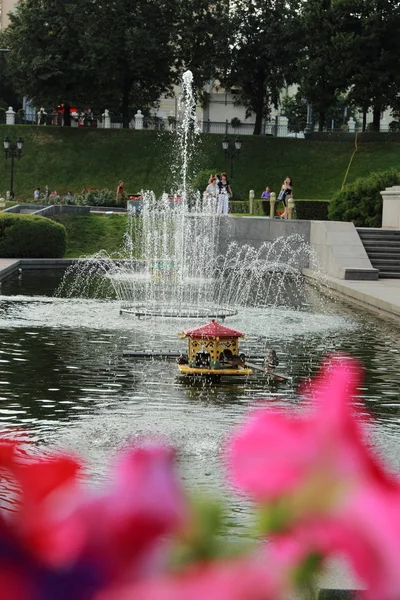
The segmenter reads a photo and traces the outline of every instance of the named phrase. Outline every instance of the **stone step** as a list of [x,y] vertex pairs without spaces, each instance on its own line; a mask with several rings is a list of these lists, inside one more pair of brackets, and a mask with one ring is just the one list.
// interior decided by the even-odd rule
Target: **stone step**
[[400,279],[400,271],[396,272],[380,271],[379,272],[379,279]]
[[397,237],[393,236],[384,237],[378,236],[360,236],[360,238],[363,244],[365,243],[374,242],[378,242],[384,245],[390,242],[400,244],[400,236]]
[[359,232],[360,237],[363,237],[368,235],[375,236],[373,235],[384,236],[391,236],[400,237],[400,230],[388,230],[369,228],[357,228],[358,234]]
[[397,242],[397,240],[362,240],[362,242],[365,248],[374,248],[379,247],[386,248],[384,247],[393,248],[398,248],[400,251],[400,238]]
[[374,258],[370,257],[371,264],[372,264],[374,268],[383,268],[387,266],[388,267],[395,267],[400,269],[400,259],[388,259]]
[[400,261],[400,256],[399,252],[368,252],[368,257],[370,261],[377,260],[396,260]]
[[396,265],[390,265],[382,264],[380,265],[375,265],[374,268],[378,270],[378,279],[381,275],[381,273],[390,273],[399,272],[400,270],[400,264]]

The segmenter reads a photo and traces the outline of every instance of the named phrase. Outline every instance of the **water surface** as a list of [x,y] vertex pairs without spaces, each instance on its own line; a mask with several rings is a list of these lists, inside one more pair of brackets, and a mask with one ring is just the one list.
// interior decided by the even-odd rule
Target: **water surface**
[[[375,423],[370,432],[373,442],[394,468],[400,471],[400,347],[399,328],[391,321],[385,321],[358,308],[331,299],[305,284],[296,293],[287,289],[287,306],[250,307],[226,321],[227,325],[245,332],[248,339],[243,344],[244,352],[263,353],[267,347],[276,349],[280,362],[278,370],[291,376],[289,383],[272,386],[259,376],[242,381],[226,381],[212,386],[188,382],[180,378],[173,362],[157,359],[145,361],[133,360],[123,355],[125,349],[185,350],[186,344],[177,337],[177,331],[202,323],[195,321],[155,318],[143,320],[120,315],[118,301],[108,301],[54,298],[53,294],[61,277],[59,273],[25,273],[2,282],[0,301],[0,419],[2,432],[11,429],[21,435],[28,432],[40,447],[73,449],[86,458],[94,481],[101,479],[110,456],[118,448],[126,446],[134,439],[149,434],[169,439],[178,449],[180,467],[187,486],[197,491],[217,490],[222,494],[224,476],[219,453],[224,439],[250,408],[264,399],[276,406],[297,407],[296,389],[299,382],[315,374],[321,357],[330,352],[340,350],[358,357],[366,367],[365,382],[359,391],[367,410],[374,415]],[[239,522],[248,518],[249,508],[243,501],[230,498],[234,519]]]

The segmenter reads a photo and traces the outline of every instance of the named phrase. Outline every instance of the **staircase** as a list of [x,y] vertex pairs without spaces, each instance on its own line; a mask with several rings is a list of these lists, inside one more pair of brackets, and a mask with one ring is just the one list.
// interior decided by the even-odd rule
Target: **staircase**
[[379,278],[393,278],[400,279],[400,230],[387,230],[367,228],[357,228],[358,233],[371,263],[374,268],[379,269]]

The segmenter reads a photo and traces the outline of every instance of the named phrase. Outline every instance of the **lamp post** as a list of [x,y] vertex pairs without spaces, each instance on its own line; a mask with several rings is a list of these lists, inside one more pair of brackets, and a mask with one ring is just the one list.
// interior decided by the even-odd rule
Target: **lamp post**
[[24,141],[20,136],[15,144],[6,136],[3,143],[4,145],[5,159],[11,158],[10,186],[10,197],[14,198],[13,182],[14,180],[14,159],[16,158],[20,159],[22,154],[22,150]]
[[227,136],[224,136],[222,143],[223,151],[224,149],[225,158],[230,159],[230,179],[233,180],[233,167],[234,159],[239,157],[240,152],[242,143],[241,139],[238,135],[235,139],[233,144],[230,142]]
[[311,133],[313,129],[312,114],[312,105],[308,100],[307,103],[307,120],[305,132],[310,133]]

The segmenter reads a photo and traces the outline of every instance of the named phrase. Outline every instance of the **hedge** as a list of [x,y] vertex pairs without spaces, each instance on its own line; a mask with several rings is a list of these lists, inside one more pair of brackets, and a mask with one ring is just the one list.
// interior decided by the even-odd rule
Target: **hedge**
[[344,189],[340,190],[330,203],[329,216],[331,220],[352,222],[359,227],[381,227],[382,223],[382,201],[381,192],[386,188],[400,184],[400,172],[394,170],[384,171],[385,172],[372,173],[369,177],[357,179],[354,183],[347,185]]
[[[295,200],[295,216],[294,218],[302,220],[328,220],[328,213],[329,201]],[[253,204],[253,216],[270,216],[270,204],[269,200],[254,199]],[[238,214],[249,214],[249,201],[230,201],[230,212]],[[275,205],[275,216],[284,211],[284,207],[281,201],[277,201]]]
[[66,252],[67,242],[67,234],[64,226],[47,218],[34,215],[26,215],[6,213],[0,213],[0,257],[5,258],[62,258]]
[[320,220],[324,221],[328,220],[329,201],[298,200],[300,201],[295,201],[295,207],[296,219],[303,220]]

